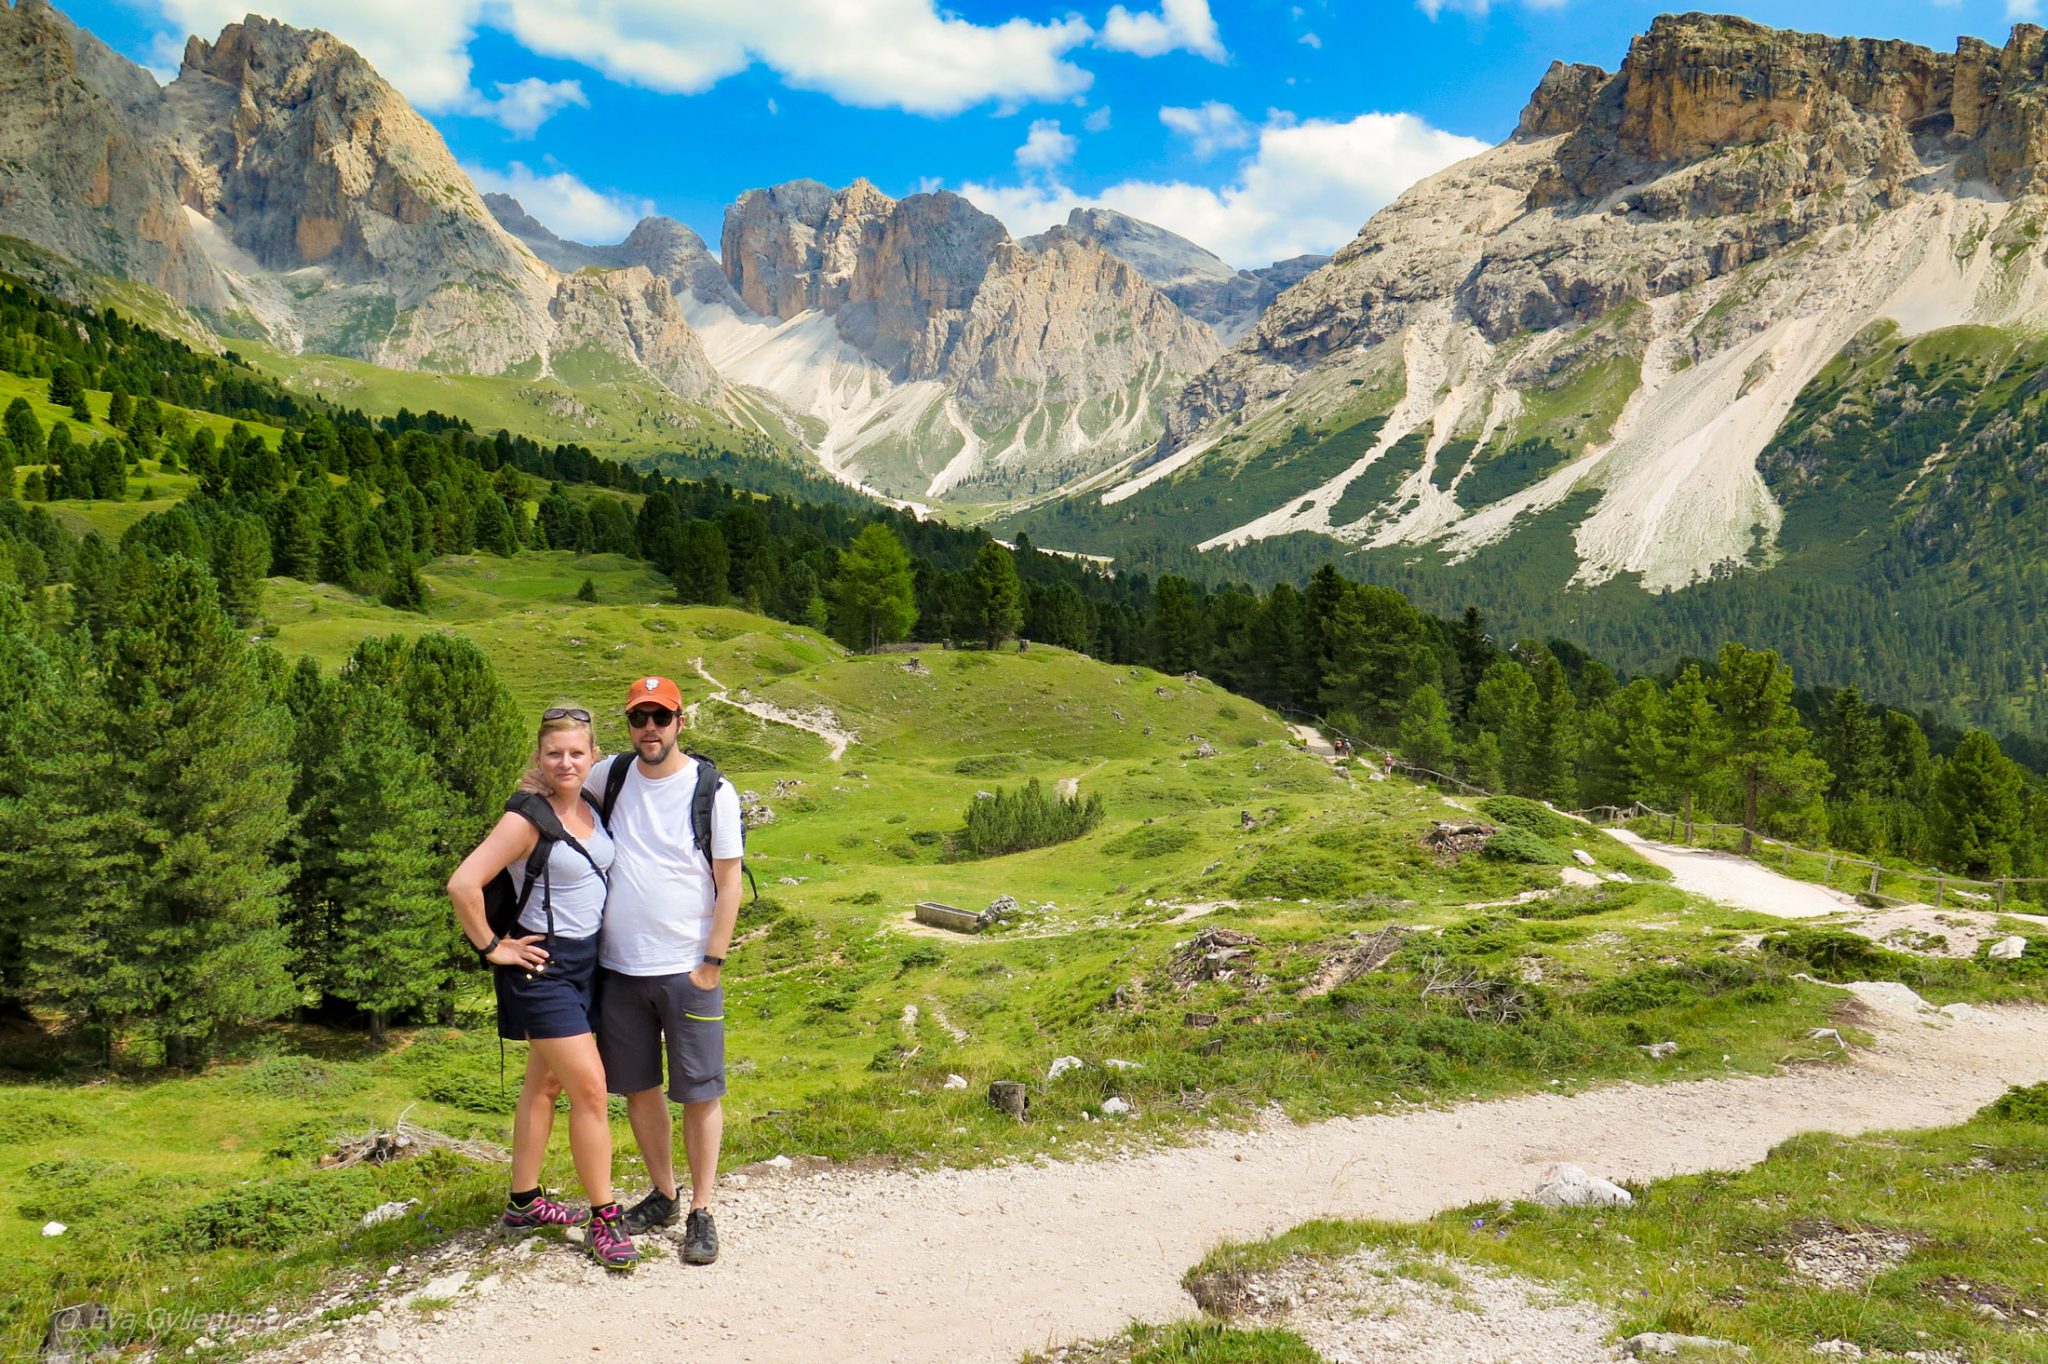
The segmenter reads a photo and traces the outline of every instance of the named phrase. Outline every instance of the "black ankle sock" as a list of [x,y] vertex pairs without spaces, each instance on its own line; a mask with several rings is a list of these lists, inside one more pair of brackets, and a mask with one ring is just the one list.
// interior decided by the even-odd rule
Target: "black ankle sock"
[[540,1197],[542,1190],[538,1187],[525,1191],[512,1191],[509,1196],[511,1206],[518,1209],[523,1209],[528,1207]]
[[593,1216],[609,1218],[617,1213],[619,1205],[616,1200],[602,1205],[594,1205],[591,1210]]

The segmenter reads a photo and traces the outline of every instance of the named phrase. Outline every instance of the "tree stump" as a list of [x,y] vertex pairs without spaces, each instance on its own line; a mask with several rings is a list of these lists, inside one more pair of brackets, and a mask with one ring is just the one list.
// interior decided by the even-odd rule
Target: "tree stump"
[[988,1098],[992,1106],[1021,1122],[1027,1121],[1029,1108],[1028,1087],[1023,1082],[997,1081],[989,1085]]

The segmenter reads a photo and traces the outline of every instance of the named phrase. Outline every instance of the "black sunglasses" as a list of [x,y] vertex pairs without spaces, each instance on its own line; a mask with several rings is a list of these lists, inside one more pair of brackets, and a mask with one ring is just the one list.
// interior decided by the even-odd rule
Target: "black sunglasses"
[[570,707],[553,707],[544,711],[542,718],[544,722],[568,719],[587,724],[592,722],[592,715],[586,709]]
[[626,718],[630,728],[642,728],[651,723],[658,728],[667,726],[676,719],[678,712],[664,707],[641,707],[629,711]]

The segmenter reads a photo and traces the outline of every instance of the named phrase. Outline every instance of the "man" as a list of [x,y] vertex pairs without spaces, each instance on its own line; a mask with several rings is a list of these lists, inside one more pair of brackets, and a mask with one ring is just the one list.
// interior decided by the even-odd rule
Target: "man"
[[[634,754],[604,759],[591,773],[592,789],[617,795],[606,820],[616,849],[599,956],[601,971],[598,1040],[610,1092],[626,1095],[631,1126],[654,1188],[624,1214],[627,1227],[635,1235],[675,1224],[681,1210],[668,1099],[683,1105],[684,1146],[692,1184],[682,1257],[689,1264],[710,1264],[719,1248],[710,1206],[717,1173],[725,1087],[722,970],[738,914],[743,832],[737,792],[721,778],[712,800],[710,849],[699,848],[691,823],[700,765],[679,747],[684,718],[680,688],[667,677],[646,677],[633,682],[625,706]],[[666,1099],[661,1086],[664,1051],[669,1072]],[[632,764],[617,782],[610,770],[619,763]]]

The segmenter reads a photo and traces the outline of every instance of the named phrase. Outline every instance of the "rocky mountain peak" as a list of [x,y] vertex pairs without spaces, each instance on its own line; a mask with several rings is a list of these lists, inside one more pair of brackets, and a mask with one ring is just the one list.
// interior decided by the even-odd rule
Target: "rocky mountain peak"
[[1208,326],[1224,345],[1232,343],[1247,330],[1280,293],[1329,259],[1326,255],[1303,256],[1256,271],[1235,269],[1213,253],[1180,235],[1114,210],[1099,208],[1073,208],[1065,225],[1024,241],[1031,248],[1059,237],[1098,247],[1130,265],[1185,313]]

